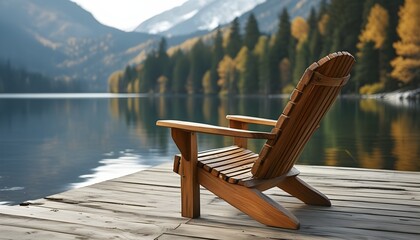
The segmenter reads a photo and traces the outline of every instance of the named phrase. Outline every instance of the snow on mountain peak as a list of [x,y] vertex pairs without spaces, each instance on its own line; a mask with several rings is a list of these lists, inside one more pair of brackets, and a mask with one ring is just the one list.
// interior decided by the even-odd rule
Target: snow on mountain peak
[[225,24],[231,21],[235,18],[252,9],[257,5],[266,1],[267,0],[237,0],[233,1],[219,0],[189,0],[182,5],[155,16],[139,25],[135,30],[136,32],[158,33],[169,36],[188,34],[198,30],[211,30],[215,28],[219,25]]

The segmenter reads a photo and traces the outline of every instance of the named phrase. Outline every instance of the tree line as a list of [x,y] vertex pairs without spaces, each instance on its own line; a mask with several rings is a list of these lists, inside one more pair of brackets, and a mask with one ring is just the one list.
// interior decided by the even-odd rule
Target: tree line
[[0,93],[41,93],[64,92],[78,92],[82,91],[82,87],[80,83],[73,81],[56,80],[39,73],[31,72],[21,68],[17,68],[12,65],[10,61],[0,62]]
[[296,17],[292,22],[286,8],[279,14],[278,31],[270,35],[259,32],[258,21],[251,13],[242,32],[237,18],[234,19],[228,28],[223,30],[219,28],[214,31],[211,41],[200,38],[194,42],[188,51],[179,49],[168,55],[166,39],[162,38],[157,49],[150,52],[141,64],[133,66],[127,66],[124,70],[115,72],[109,77],[109,92],[147,93],[202,94],[276,94],[290,91],[299,80],[304,71],[311,63],[332,52],[347,51],[356,56],[357,64],[352,74],[353,78],[343,91],[347,93],[361,93],[368,94],[392,90],[404,87],[419,87],[420,81],[420,23],[420,2],[415,0],[366,0],[332,0],[328,2],[323,0],[317,10],[312,9],[307,19]]

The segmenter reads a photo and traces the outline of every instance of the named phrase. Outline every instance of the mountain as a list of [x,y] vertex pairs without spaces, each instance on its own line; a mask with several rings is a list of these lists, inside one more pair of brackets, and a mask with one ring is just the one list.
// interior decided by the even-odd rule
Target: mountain
[[250,14],[253,13],[258,21],[260,31],[267,33],[274,33],[277,29],[278,23],[278,19],[279,15],[285,7],[287,9],[291,20],[298,16],[306,18],[309,16],[310,11],[312,7],[316,9],[319,7],[321,0],[267,0],[239,17],[239,21],[241,26],[245,26],[247,20]]
[[174,36],[190,34],[197,31],[210,30],[214,29],[219,25],[223,25],[230,22],[235,18],[252,9],[257,5],[265,1],[266,0],[237,0],[233,1],[219,0],[189,0],[182,5],[169,10],[155,16],[141,23],[135,30],[137,32],[141,32],[157,34],[157,33],[166,36]]
[[88,79],[95,90],[100,91],[106,90],[106,81],[110,73],[125,66],[129,59],[133,59],[144,50],[151,47],[159,37],[143,33],[127,33],[101,24],[89,13],[76,4],[68,0],[1,0],[0,5],[0,60],[9,61],[15,66],[22,67],[31,71],[35,71],[62,79]]
[[166,36],[177,36],[190,34],[198,32],[204,33],[212,30],[219,25],[223,26],[229,24],[235,17],[239,17],[240,26],[244,26],[250,14],[254,13],[259,24],[260,31],[267,33],[272,33],[277,30],[278,16],[285,7],[288,10],[291,20],[298,16],[307,17],[312,7],[317,8],[322,0],[237,0],[233,1],[219,0],[189,0],[182,5],[166,11],[147,20],[140,24],[134,31],[155,34],[160,34]]

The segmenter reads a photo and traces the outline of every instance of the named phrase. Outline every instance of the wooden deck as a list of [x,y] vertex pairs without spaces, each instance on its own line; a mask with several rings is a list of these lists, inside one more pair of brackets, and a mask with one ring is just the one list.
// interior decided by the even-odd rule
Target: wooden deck
[[0,239],[163,239],[271,239],[418,239],[420,232],[420,173],[324,167],[297,166],[303,179],[325,193],[332,201],[332,208],[308,206],[276,189],[267,191],[268,195],[293,212],[301,222],[301,229],[296,231],[267,227],[258,223],[205,190],[201,190],[201,218],[192,220],[180,217],[180,199],[179,176],[171,171],[171,164],[165,164],[155,168],[90,186],[72,190],[34,201],[28,206],[0,206]]

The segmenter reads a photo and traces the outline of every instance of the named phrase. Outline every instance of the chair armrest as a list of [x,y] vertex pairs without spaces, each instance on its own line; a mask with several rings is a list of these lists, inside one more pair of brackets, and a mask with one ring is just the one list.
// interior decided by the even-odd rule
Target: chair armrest
[[229,120],[232,120],[245,123],[257,124],[261,125],[274,126],[272,127],[276,126],[277,121],[275,120],[267,119],[263,118],[253,117],[238,115],[228,115],[225,117]]
[[246,138],[263,139],[274,139],[277,135],[273,133],[254,131],[244,130],[217,126],[206,124],[197,123],[184,121],[170,120],[160,120],[156,122],[157,126],[167,127],[171,128],[180,129],[189,132],[195,132],[211,134],[227,136],[236,137]]

